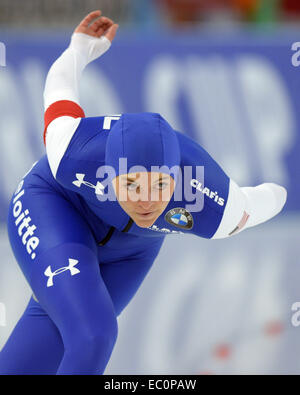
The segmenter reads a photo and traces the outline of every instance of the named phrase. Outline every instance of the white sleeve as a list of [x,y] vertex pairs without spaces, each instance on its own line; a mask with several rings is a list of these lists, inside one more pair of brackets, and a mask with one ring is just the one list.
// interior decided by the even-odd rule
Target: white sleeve
[[[52,65],[47,75],[44,92],[44,108],[46,112],[50,105],[58,101],[65,100],[74,102],[79,106],[79,85],[81,74],[88,63],[97,58],[107,51],[112,43],[105,37],[94,37],[81,33],[73,33],[70,45]],[[59,165],[76,130],[80,122],[81,118],[76,118],[67,115],[59,116],[54,115],[47,128],[47,133],[45,133],[45,138],[46,150],[49,163],[53,176],[56,177],[57,172]]]
[[239,187],[232,179],[230,181],[228,197],[223,216],[218,228],[212,239],[216,239],[225,238],[236,234],[245,229],[262,223],[270,219],[279,213],[282,209],[286,201],[287,196],[287,192],[285,188],[273,183],[264,183],[254,187]]
[[61,117],[57,118],[50,123],[48,127],[48,132],[46,135],[46,149],[49,165],[54,178],[56,178],[57,171],[60,163],[77,128],[82,118],[76,118],[65,116]]
[[73,101],[79,104],[79,84],[81,75],[87,64],[99,57],[107,51],[111,45],[111,43],[107,38],[103,36],[99,38],[90,36],[82,33],[73,33],[69,46],[53,64],[48,73],[46,80],[44,92],[44,107],[45,112],[49,106],[56,101],[63,100],[68,100]]

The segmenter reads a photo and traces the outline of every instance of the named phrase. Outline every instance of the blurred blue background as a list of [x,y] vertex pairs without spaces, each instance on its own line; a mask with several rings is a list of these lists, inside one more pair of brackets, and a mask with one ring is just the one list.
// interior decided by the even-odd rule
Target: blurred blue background
[[81,2],[73,0],[47,2],[0,0],[0,41],[6,45],[6,66],[0,66],[0,236],[1,255],[0,272],[0,350],[19,318],[30,296],[30,291],[11,252],[5,226],[8,201],[22,176],[44,153],[43,138],[43,90],[48,68],[68,45],[72,31],[86,13],[98,8],[121,25],[117,37],[109,52],[85,69],[81,85],[81,102],[87,116],[146,111],[160,112],[174,127],[198,141],[240,186],[250,186],[265,182],[277,182],[288,189],[288,200],[282,214],[267,223],[225,240],[208,241],[192,236],[171,235],[167,237],[160,254],[147,278],[134,299],[119,319],[119,338],[107,370],[106,374],[275,374],[300,373],[300,328],[292,325],[292,304],[300,300],[299,237],[300,190],[298,180],[300,173],[299,151],[300,147],[300,70],[297,66],[298,54],[291,46],[300,39],[300,3],[292,0],[210,0],[135,0],[114,1],[92,0]]

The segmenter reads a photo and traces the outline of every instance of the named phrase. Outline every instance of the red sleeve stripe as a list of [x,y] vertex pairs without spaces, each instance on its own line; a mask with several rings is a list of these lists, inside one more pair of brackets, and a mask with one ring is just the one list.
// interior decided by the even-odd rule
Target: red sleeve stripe
[[45,123],[44,132],[44,144],[46,144],[46,133],[48,125],[55,119],[62,116],[70,116],[76,118],[84,118],[85,114],[83,110],[79,105],[72,101],[66,100],[61,100],[53,103],[49,106],[44,115],[44,125]]

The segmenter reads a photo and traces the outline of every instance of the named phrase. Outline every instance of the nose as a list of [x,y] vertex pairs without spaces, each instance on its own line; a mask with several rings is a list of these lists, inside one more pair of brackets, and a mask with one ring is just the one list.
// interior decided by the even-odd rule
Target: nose
[[146,211],[147,210],[151,211],[152,207],[153,209],[155,205],[155,203],[149,200],[141,200],[138,202],[138,206],[142,209]]

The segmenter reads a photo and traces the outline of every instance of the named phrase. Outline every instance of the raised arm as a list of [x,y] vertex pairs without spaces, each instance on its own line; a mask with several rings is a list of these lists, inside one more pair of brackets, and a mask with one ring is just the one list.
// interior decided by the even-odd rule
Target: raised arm
[[85,115],[79,103],[79,84],[81,75],[87,64],[101,56],[109,49],[118,29],[118,25],[108,18],[101,15],[101,10],[91,12],[85,17],[76,28],[72,35],[70,45],[52,65],[47,75],[44,93],[45,126],[44,131],[44,140],[51,169],[55,177],[58,164],[72,137],[80,121]]
[[72,35],[70,45],[54,63],[51,67],[47,76],[44,94],[44,106],[45,112],[52,103],[61,100],[67,100],[75,102],[79,105],[79,82],[81,74],[87,64],[96,59],[106,52],[109,48],[115,36],[118,26],[110,19],[106,17],[100,17],[102,11],[93,11],[85,17],[77,27]]

